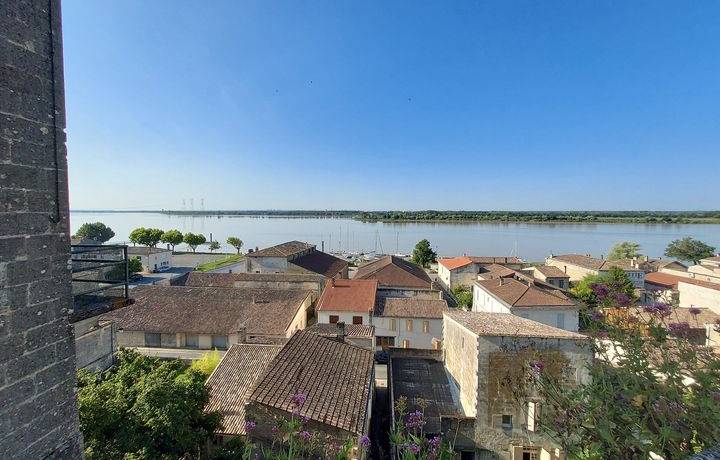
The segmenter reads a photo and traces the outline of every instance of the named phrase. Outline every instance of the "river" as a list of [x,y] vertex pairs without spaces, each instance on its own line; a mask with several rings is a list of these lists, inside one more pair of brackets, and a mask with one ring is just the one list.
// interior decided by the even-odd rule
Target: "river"
[[323,241],[326,252],[338,250],[356,252],[410,253],[417,241],[427,238],[439,255],[448,256],[467,254],[495,256],[516,255],[528,261],[539,261],[551,253],[588,253],[598,256],[605,254],[614,243],[621,241],[634,241],[640,243],[643,254],[660,257],[671,240],[689,236],[699,239],[720,249],[720,225],[703,224],[589,224],[482,223],[367,223],[345,218],[306,218],[210,216],[175,216],[159,213],[95,213],[71,211],[71,226],[73,233],[84,223],[100,221],[111,227],[116,235],[112,242],[127,242],[130,231],[140,226],[200,233],[221,243],[223,251],[234,252],[225,242],[228,236],[237,236],[245,242],[243,250],[257,247],[261,248],[290,240],[299,240],[317,244],[319,250]]

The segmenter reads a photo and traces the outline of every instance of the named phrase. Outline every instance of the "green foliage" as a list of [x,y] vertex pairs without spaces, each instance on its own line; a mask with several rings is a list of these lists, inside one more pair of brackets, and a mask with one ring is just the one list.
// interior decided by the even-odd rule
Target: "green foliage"
[[408,402],[406,397],[402,396],[394,404],[396,419],[389,435],[390,441],[394,449],[393,460],[424,460],[428,459],[443,460],[451,460],[455,458],[455,453],[451,445],[443,441],[439,435],[430,439],[424,434],[423,429],[425,424],[424,413],[426,402],[422,400],[415,400],[416,405],[421,408],[411,412],[408,411]]
[[198,265],[195,270],[203,272],[209,271],[229,265],[234,264],[244,259],[245,256],[241,254],[237,254],[233,255],[229,255],[226,257],[213,261]]
[[[673,306],[657,302],[643,308],[639,315],[633,305],[594,313],[586,333],[595,339],[588,342],[595,358],[588,363],[589,378],[586,383],[570,386],[565,382],[545,374],[543,366],[536,363],[528,372],[544,400],[539,427],[565,448],[570,458],[604,459],[609,458],[646,460],[653,453],[667,459],[685,458],[702,449],[720,444],[720,357],[709,347],[697,346],[691,328],[701,329],[703,338],[705,325],[696,320],[685,323],[678,322]],[[599,305],[612,305],[616,303],[610,296],[613,288],[607,285],[596,285],[594,289]]]
[[78,373],[78,403],[81,429],[84,437],[86,459],[115,459],[122,458],[145,459],[177,459],[187,454],[196,457],[214,431],[220,426],[220,415],[216,413],[205,413],[204,409],[210,395],[205,385],[205,375],[187,366],[180,360],[160,360],[143,356],[133,351],[121,349],[117,355],[118,363],[100,375],[82,370]]
[[85,238],[94,240],[100,243],[104,243],[112,239],[115,235],[114,231],[101,222],[96,222],[94,223],[85,223],[80,227],[74,236],[80,238]]
[[598,300],[593,287],[599,285],[606,285],[611,291],[612,295],[605,298],[620,298],[621,301],[625,302],[624,295],[630,300],[635,300],[635,287],[625,271],[618,267],[611,267],[608,272],[601,275],[587,275],[580,281],[573,286],[570,291],[576,298],[582,301],[587,305],[592,307],[598,305]]
[[207,379],[217,366],[221,359],[220,352],[215,349],[204,353],[200,359],[195,360],[191,363],[190,368],[195,370],[203,374]]
[[129,258],[128,261],[128,273],[131,274],[141,272],[143,269],[142,263],[140,257],[135,257],[133,258]]
[[172,229],[174,230],[169,230],[164,232],[161,237],[162,242],[170,245],[174,252],[175,246],[183,242],[183,234],[178,230]]
[[423,239],[417,243],[413,251],[412,258],[412,262],[416,264],[426,268],[432,263],[436,261],[436,254],[431,247],[430,243],[427,239]]
[[607,259],[612,260],[629,259],[640,256],[639,249],[640,251],[640,244],[633,242],[628,241],[624,241],[614,245],[611,249]]
[[237,237],[231,237],[233,236],[229,237],[228,237],[226,242],[237,250],[237,254],[240,254],[240,250],[243,245],[243,241]]
[[596,305],[597,300],[591,286],[602,281],[602,276],[598,275],[588,274],[573,286],[570,290],[571,294],[583,302],[588,305]]
[[155,247],[161,240],[164,232],[160,229],[140,227],[135,229],[131,232],[129,236],[129,240],[134,244],[139,244],[145,246],[151,247]]
[[220,243],[217,241],[213,241],[209,243],[209,248],[212,253],[215,250],[220,249]]
[[198,245],[205,244],[206,240],[204,235],[200,234],[196,234],[188,232],[184,236],[183,240],[192,250],[194,253]]
[[690,262],[697,264],[700,259],[711,257],[714,255],[715,248],[703,242],[690,237],[686,237],[684,238],[672,241],[666,248],[665,255],[680,260]]
[[472,306],[473,297],[471,289],[465,286],[457,286],[451,290],[458,303],[458,307],[468,308]]

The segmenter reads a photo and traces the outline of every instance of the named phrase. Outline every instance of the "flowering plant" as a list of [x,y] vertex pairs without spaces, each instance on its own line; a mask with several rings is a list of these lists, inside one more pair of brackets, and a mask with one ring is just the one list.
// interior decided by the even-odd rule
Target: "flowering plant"
[[[571,457],[641,459],[652,458],[651,453],[666,458],[684,458],[704,448],[717,446],[720,442],[720,358],[705,341],[706,325],[699,320],[700,310],[692,309],[682,312],[675,306],[657,300],[639,308],[606,286],[592,286],[602,311],[589,311],[584,319],[587,328],[583,332],[591,337],[594,359],[587,365],[590,383],[570,385],[548,375],[535,363],[530,363],[527,370],[534,380],[544,401],[539,426],[542,431],[556,439]],[[701,341],[693,331],[700,331]]]
[[390,440],[394,453],[393,458],[397,460],[450,460],[454,458],[454,451],[448,443],[443,443],[441,436],[427,436],[424,432],[424,427],[426,423],[423,412],[427,404],[422,400],[415,400],[420,409],[408,413],[406,397],[399,397],[394,406],[397,420],[390,434]]

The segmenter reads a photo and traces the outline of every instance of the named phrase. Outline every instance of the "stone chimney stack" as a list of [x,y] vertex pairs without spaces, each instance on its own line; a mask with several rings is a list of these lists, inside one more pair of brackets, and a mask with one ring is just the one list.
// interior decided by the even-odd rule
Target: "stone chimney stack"
[[341,321],[337,323],[338,333],[338,339],[339,339],[344,342],[346,335],[346,327],[345,322]]
[[244,344],[242,343],[247,343],[246,327],[239,327],[237,331],[238,338],[237,343]]

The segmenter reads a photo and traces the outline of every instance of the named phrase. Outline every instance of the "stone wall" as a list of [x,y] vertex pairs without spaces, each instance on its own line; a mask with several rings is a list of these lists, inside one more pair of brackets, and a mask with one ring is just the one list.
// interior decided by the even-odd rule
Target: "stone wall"
[[116,344],[116,337],[115,324],[110,322],[104,322],[99,325],[97,316],[73,323],[75,339],[76,360],[77,368],[84,368],[92,371],[105,370],[113,364],[113,360],[114,348]]
[[72,304],[69,262],[70,254],[62,51],[59,0],[2,0],[0,4],[0,458],[81,458],[82,440],[79,432],[75,393],[76,384],[74,338],[67,317]]

